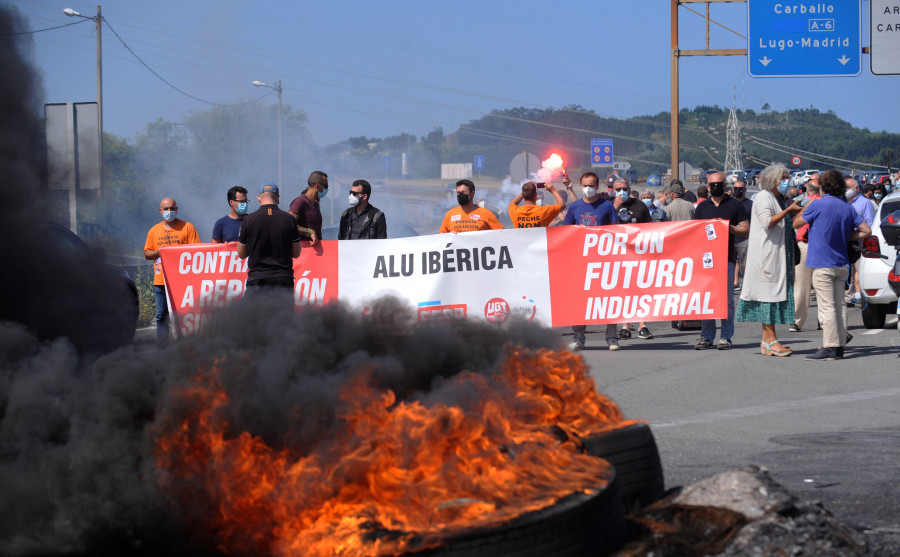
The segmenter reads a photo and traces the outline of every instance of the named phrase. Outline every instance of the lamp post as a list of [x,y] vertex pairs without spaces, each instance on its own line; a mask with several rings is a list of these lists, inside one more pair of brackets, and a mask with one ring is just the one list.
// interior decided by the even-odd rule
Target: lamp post
[[282,86],[280,80],[276,81],[274,86],[265,83],[257,80],[253,80],[252,85],[259,87],[265,87],[273,89],[277,92],[278,100],[278,183],[280,187],[283,187],[282,178]]
[[69,7],[63,10],[64,14],[70,17],[79,17],[95,21],[96,27],[97,57],[97,94],[98,116],[100,163],[101,170],[99,178],[102,191],[103,175],[102,169],[103,153],[103,114],[102,91],[102,44],[101,35],[103,18],[101,12],[101,5],[97,5],[97,15],[93,17],[85,16]]

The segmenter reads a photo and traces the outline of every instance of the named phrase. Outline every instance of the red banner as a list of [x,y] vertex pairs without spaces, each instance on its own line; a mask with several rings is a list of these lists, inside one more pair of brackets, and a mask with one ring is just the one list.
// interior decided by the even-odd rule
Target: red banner
[[722,318],[727,316],[726,283],[727,272],[728,222],[721,220],[618,225],[599,227],[564,226],[547,228],[549,275],[552,291],[552,320],[554,326],[577,324],[621,323],[633,321],[649,321]]

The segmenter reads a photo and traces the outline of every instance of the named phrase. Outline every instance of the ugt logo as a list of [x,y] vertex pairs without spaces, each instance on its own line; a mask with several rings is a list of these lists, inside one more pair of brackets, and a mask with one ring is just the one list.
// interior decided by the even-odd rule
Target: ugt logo
[[487,303],[485,307],[485,317],[489,322],[498,323],[503,323],[510,317],[510,308],[508,303],[502,298],[492,298]]

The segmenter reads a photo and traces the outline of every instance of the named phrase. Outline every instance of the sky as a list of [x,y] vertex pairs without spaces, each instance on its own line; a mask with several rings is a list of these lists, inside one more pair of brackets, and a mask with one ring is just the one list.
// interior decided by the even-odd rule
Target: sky
[[[282,83],[284,105],[306,112],[315,142],[322,146],[356,136],[385,137],[408,132],[420,137],[441,126],[446,134],[494,109],[562,107],[575,104],[605,116],[624,118],[669,111],[671,103],[671,0],[466,1],[445,2],[396,0],[380,3],[352,0],[278,2],[271,0],[155,0],[151,2],[112,0],[102,4],[104,130],[132,140],[158,117],[176,123],[192,112],[213,106],[252,101],[276,104],[275,92],[250,82]],[[859,77],[819,78],[758,78],[747,75],[747,56],[683,57],[680,62],[680,108],[714,105],[759,111],[764,104],[775,110],[812,107],[832,112],[856,126],[875,131],[900,132],[900,104],[896,100],[900,77],[871,75],[868,55],[863,55]],[[46,103],[96,101],[96,34],[92,20],[79,24],[30,34],[32,61],[42,75]],[[712,23],[710,27],[710,48],[747,48],[747,4],[710,4]],[[15,0],[13,4],[34,31],[77,22],[63,13],[64,7],[95,17],[98,5],[66,0]],[[687,4],[679,8],[680,49],[705,49],[705,19],[705,4]],[[869,0],[861,2],[861,45],[869,45]]]

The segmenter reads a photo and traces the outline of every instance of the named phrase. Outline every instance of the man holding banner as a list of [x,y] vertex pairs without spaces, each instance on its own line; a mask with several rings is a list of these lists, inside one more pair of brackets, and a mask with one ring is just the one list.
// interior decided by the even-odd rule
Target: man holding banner
[[[734,333],[734,318],[735,310],[733,286],[736,255],[734,240],[736,236],[746,237],[749,233],[749,218],[742,203],[725,194],[725,179],[724,174],[717,172],[708,176],[709,198],[700,202],[695,208],[694,219],[723,219],[729,222],[727,269],[727,294],[728,314],[727,319],[721,320],[721,337],[717,346],[718,350],[729,350],[732,346],[731,339]],[[694,348],[700,350],[712,348],[716,330],[716,321],[707,319],[701,321],[701,336]],[[706,233],[715,236],[715,232],[710,229]]]
[[[612,202],[601,196],[598,189],[599,183],[599,177],[593,172],[584,173],[580,180],[584,198],[577,200],[570,204],[564,220],[564,224],[577,224],[585,226],[600,226],[618,223],[617,211]],[[567,346],[572,352],[583,350],[586,340],[586,325],[573,325],[573,341]],[[609,350],[619,350],[615,323],[609,323],[606,328],[606,340]]]
[[460,206],[450,210],[446,213],[439,230],[440,234],[450,232],[455,233],[494,229],[503,229],[502,225],[494,214],[489,210],[478,206],[474,201],[475,186],[473,182],[463,178],[456,183],[457,201]]

